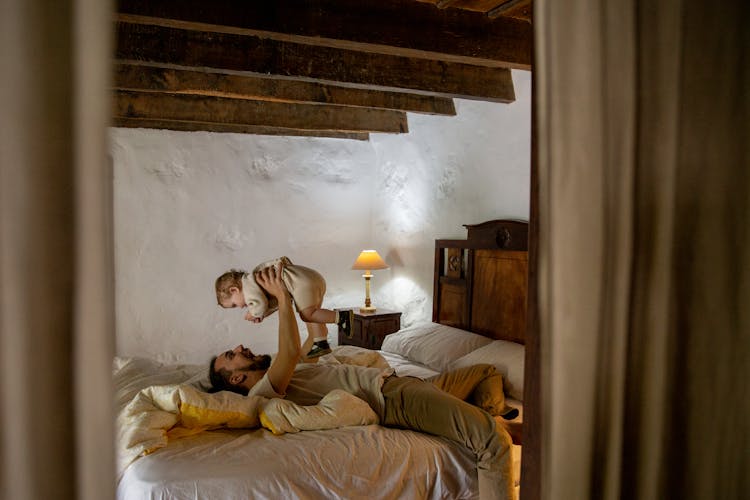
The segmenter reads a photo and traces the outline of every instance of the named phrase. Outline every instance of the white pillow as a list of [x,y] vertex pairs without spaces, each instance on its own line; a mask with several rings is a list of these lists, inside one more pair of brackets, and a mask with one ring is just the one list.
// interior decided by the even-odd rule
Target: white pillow
[[402,356],[408,359],[422,364],[436,371],[446,371],[455,360],[468,353],[492,342],[489,338],[460,329],[435,323],[421,323],[398,331],[385,337],[382,345],[381,350]]
[[115,387],[118,411],[130,402],[141,389],[154,385],[189,384],[204,391],[211,387],[208,377],[208,363],[200,364],[181,364],[167,365],[151,359],[134,357],[130,358],[122,357],[115,357],[113,364],[113,380]]
[[522,344],[501,340],[494,340],[488,344],[473,351],[463,356],[452,363],[449,369],[455,369],[483,363],[494,365],[503,376],[504,382],[504,391],[512,398],[523,401],[524,365],[525,350]]

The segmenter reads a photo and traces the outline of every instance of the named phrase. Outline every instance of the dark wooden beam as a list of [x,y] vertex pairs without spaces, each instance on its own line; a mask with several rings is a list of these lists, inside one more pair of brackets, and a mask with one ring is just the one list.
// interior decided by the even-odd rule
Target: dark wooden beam
[[530,0],[506,0],[506,1],[494,8],[489,10],[486,14],[489,19],[495,19],[501,16],[505,15],[509,13],[514,9],[522,5],[528,5],[530,2]]
[[305,130],[325,130],[341,132],[365,132],[404,133],[408,131],[406,114],[401,112],[362,108],[322,105],[257,101],[201,96],[115,91],[113,116],[117,118],[126,118],[228,124],[276,127]]
[[114,118],[111,127],[129,128],[164,129],[168,130],[196,132],[200,131],[218,133],[234,133],[260,135],[287,136],[314,137],[365,141],[369,139],[369,133],[352,133],[312,130],[305,130],[274,127],[194,122],[186,122],[163,120],[136,119],[124,118]]
[[366,53],[350,50],[313,46],[246,35],[196,31],[167,27],[158,24],[137,24],[117,22],[116,58],[122,62],[136,61],[196,68],[210,68],[231,71],[281,76],[296,79],[383,90],[409,90],[419,93],[498,102],[512,102],[515,98],[510,70],[506,68],[494,68],[397,56]]
[[452,6],[458,2],[458,0],[436,0],[435,5],[440,9],[444,9]]
[[501,66],[529,70],[531,66],[533,32],[530,23],[511,18],[489,19],[481,13],[458,9],[438,9],[432,4],[407,0],[285,0],[263,1],[229,0],[159,0],[118,0],[118,14],[162,18],[181,23],[181,27],[190,27],[189,23],[206,23],[240,32],[279,40],[410,57],[418,57],[496,67]]
[[420,113],[452,116],[456,114],[452,99],[433,96],[342,87],[312,82],[296,81],[266,77],[197,71],[181,70],[169,68],[139,65],[115,64],[114,88],[121,90],[207,95],[221,97],[284,102],[301,102],[387,109]]

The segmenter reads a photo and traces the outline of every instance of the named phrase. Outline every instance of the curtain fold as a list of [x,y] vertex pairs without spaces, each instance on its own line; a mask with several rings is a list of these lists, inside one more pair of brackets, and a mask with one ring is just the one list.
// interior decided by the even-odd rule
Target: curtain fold
[[61,498],[102,499],[114,496],[113,421],[111,379],[111,363],[114,345],[112,288],[111,198],[106,157],[107,91],[109,78],[111,5],[93,0],[46,2],[35,0],[7,0],[2,3],[0,15],[0,104],[2,111],[0,131],[0,279],[2,283],[0,355],[0,497],[15,500]]
[[108,0],[76,0],[73,20],[74,34],[74,136],[76,246],[73,339],[74,389],[76,436],[76,461],[77,499],[94,500],[114,497],[114,412],[114,387],[111,379],[115,341],[113,163],[109,153],[107,128],[110,122],[111,84],[111,65],[113,51],[112,6]]
[[738,0],[723,3],[721,8],[690,0],[604,2],[593,0],[575,0],[568,2],[536,1],[534,11],[539,159],[539,306],[542,403],[542,498],[628,498],[742,498],[749,489],[747,472],[750,338],[750,278],[750,194],[748,112],[748,31],[741,25],[748,8]]

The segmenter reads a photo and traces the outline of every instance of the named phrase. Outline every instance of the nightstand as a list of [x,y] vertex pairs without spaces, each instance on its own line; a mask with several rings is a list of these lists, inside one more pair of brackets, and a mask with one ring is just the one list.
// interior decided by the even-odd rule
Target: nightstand
[[385,336],[400,330],[400,317],[402,313],[393,311],[379,309],[372,313],[367,313],[359,312],[358,308],[353,308],[354,312],[354,318],[351,332],[348,337],[339,327],[338,338],[339,345],[353,345],[375,350],[380,349]]

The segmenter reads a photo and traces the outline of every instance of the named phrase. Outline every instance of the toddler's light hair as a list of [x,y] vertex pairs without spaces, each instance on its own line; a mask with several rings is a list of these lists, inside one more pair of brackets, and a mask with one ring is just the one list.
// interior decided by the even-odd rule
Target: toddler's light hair
[[230,298],[232,294],[228,291],[232,287],[236,287],[240,290],[242,290],[242,279],[247,273],[246,271],[237,269],[231,269],[220,276],[216,279],[215,286],[216,295],[218,304],[222,307],[222,301]]

